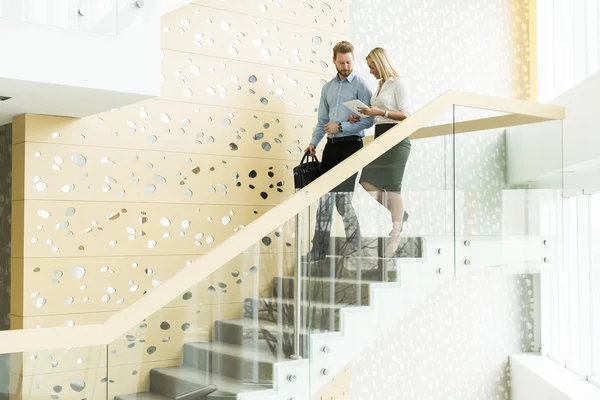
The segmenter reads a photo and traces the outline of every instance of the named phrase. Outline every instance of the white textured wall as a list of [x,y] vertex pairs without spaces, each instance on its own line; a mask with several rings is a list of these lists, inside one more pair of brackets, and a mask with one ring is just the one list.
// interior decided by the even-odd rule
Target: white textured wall
[[[351,38],[357,48],[356,70],[375,86],[364,59],[373,47],[381,46],[387,48],[400,72],[410,83],[410,96],[413,110],[417,110],[447,90],[460,90],[504,97],[527,98],[529,94],[528,44],[528,21],[525,16],[529,0],[456,0],[434,1],[402,0],[360,0],[352,3],[351,16]],[[454,145],[450,136],[414,141],[411,155],[403,184],[407,210],[410,214],[411,234],[447,234],[453,232],[454,227],[439,222],[451,221],[452,205],[446,191],[453,188],[453,175],[457,178],[456,187],[464,196],[456,227],[458,232],[466,234],[498,234],[502,232],[502,190],[506,185],[506,151],[503,131],[477,132],[458,136]],[[453,119],[464,120],[479,117],[482,111],[464,108],[450,109],[434,123],[451,123]],[[369,234],[387,234],[391,228],[386,213],[381,211],[378,216],[369,216],[369,222],[378,217],[382,220],[376,232],[365,232]],[[363,210],[379,209],[364,193],[356,198],[355,203],[367,203],[359,207]]]
[[362,355],[351,365],[351,400],[388,399],[409,400],[483,400],[508,399],[509,385],[508,355],[515,352],[528,351],[533,342],[532,329],[529,320],[529,313],[532,309],[528,292],[532,284],[531,278],[523,276],[510,276],[489,272],[473,274],[451,280],[434,295],[430,296],[426,303],[401,320],[393,329],[364,351]]
[[512,34],[521,35],[521,30],[515,31],[512,27],[513,19],[512,0],[428,0],[357,0],[352,3],[351,37],[357,46],[357,65],[364,75],[369,75],[364,58],[373,47],[382,46],[389,50],[402,75],[410,79],[412,88],[412,99],[415,106],[420,107],[445,91],[452,89],[516,98],[519,94],[513,83],[518,78],[514,66],[516,57]]
[[[508,354],[534,349],[534,328],[531,322],[533,298],[530,276],[512,276],[492,275],[491,269],[470,276],[462,269],[461,276],[428,300],[427,304],[402,321],[377,344],[363,353],[352,366],[352,399],[452,399],[469,400],[508,399]],[[529,71],[526,64],[517,62],[523,55],[522,43],[526,41],[527,21],[517,18],[528,6],[527,1],[493,0],[456,0],[434,1],[406,0],[357,0],[352,3],[351,39],[357,46],[357,68],[363,76],[369,75],[364,58],[373,47],[382,46],[389,50],[402,74],[411,81],[413,109],[417,109],[449,89],[475,92],[506,97],[527,98],[528,89],[523,82],[527,82]],[[503,191],[506,187],[506,158],[505,139],[502,132],[477,132],[460,136],[456,142],[456,177],[461,199],[457,228],[459,232],[484,235],[503,233]],[[434,190],[428,197],[443,200],[443,188],[452,188],[452,141],[438,138],[415,141],[404,184],[406,207],[418,219],[412,223],[424,227],[423,222],[439,220],[439,213],[450,212],[447,207],[433,210],[411,200],[419,191]],[[469,110],[457,110],[457,118],[469,116]],[[450,112],[437,122],[451,122]]]

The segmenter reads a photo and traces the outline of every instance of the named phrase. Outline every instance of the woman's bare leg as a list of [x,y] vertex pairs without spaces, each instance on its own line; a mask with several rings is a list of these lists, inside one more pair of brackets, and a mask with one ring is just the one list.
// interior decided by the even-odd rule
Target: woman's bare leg
[[376,200],[390,211],[393,227],[386,246],[386,251],[387,255],[394,255],[401,240],[401,235],[403,223],[404,209],[403,200],[400,193],[390,192],[385,191],[373,185],[366,182],[361,182],[361,184],[366,191],[375,196]]
[[383,198],[382,193],[383,195],[383,190],[369,183],[365,182],[361,182],[361,186],[372,196],[381,204],[383,205]]
[[[391,218],[393,223],[402,223],[403,221],[404,210],[403,199],[399,193],[385,191],[369,183],[365,182],[361,182],[361,184],[365,190],[375,197],[378,202],[383,205],[389,210],[391,214]],[[383,201],[384,195],[386,199],[386,202]]]
[[394,223],[398,223],[402,224],[403,220],[404,213],[404,209],[403,200],[400,193],[386,191],[385,193],[387,200],[387,207],[391,214],[392,222]]

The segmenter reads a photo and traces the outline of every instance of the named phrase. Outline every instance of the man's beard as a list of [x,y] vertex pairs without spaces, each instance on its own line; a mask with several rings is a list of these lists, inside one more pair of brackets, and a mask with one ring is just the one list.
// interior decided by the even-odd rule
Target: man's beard
[[352,69],[346,70],[345,72],[340,70],[336,68],[339,75],[339,76],[343,77],[347,77],[348,76],[352,73]]

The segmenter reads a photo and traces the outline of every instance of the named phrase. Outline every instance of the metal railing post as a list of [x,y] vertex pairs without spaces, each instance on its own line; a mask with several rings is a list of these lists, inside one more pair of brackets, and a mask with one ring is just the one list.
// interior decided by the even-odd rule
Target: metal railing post
[[302,284],[301,280],[302,274],[301,275],[302,261],[302,242],[301,238],[302,234],[302,213],[298,213],[296,216],[296,230],[295,234],[296,254],[296,266],[294,270],[294,348],[294,352],[292,356],[293,359],[301,359],[302,357],[300,345],[300,333],[302,325],[301,304]]

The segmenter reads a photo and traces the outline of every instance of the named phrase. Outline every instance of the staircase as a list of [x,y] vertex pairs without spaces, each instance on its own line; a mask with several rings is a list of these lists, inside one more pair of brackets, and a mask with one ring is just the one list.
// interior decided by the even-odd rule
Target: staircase
[[[374,343],[443,283],[447,283],[454,274],[465,274],[477,268],[500,268],[507,273],[538,272],[543,269],[556,269],[562,254],[559,240],[562,221],[560,187],[552,176],[561,172],[535,173],[551,182],[537,181],[533,190],[529,175],[518,175],[522,159],[538,160],[537,153],[525,155],[507,148],[506,166],[513,173],[506,180],[494,178],[494,184],[484,189],[493,193],[503,204],[481,203],[472,186],[455,178],[471,176],[474,169],[483,182],[490,180],[486,171],[478,171],[478,158],[467,156],[467,162],[455,162],[466,157],[457,135],[469,132],[488,134],[487,130],[532,125],[530,143],[537,143],[537,133],[548,132],[547,138],[557,138],[556,149],[562,149],[562,125],[553,124],[564,117],[564,108],[458,92],[447,92],[394,128],[395,135],[384,135],[312,183],[310,187],[290,197],[251,224],[235,228],[236,234],[227,238],[140,299],[101,324],[8,331],[2,333],[1,352],[14,354],[24,360],[24,354],[50,349],[99,347],[101,351],[110,349],[111,342],[131,346],[130,337],[146,344],[145,333],[138,338],[127,334],[134,324],[156,315],[180,296],[185,301],[189,290],[209,279],[214,283],[219,279],[216,273],[252,246],[258,255],[268,245],[263,239],[272,232],[282,239],[279,253],[271,247],[263,265],[272,266],[271,261],[279,263],[264,273],[271,278],[275,268],[289,268],[298,250],[306,247],[301,235],[293,236],[287,224],[314,232],[312,207],[345,178],[353,174],[410,134],[416,140],[452,134],[452,149],[441,148],[436,171],[439,181],[423,182],[430,201],[411,203],[422,215],[421,227],[414,231],[427,236],[406,238],[403,252],[395,259],[380,258],[379,239],[361,239],[361,251],[339,239],[333,242],[334,252],[319,262],[298,260],[298,277],[278,276],[268,285],[258,279],[261,271],[253,265],[246,274],[255,276],[240,294],[248,293],[235,318],[215,321],[210,342],[187,341],[179,353],[180,337],[170,342],[170,358],[160,359],[168,365],[182,354],[182,364],[176,367],[156,368],[142,375],[137,370],[121,376],[127,389],[107,377],[99,379],[100,385],[89,385],[85,398],[105,398],[104,391],[113,389],[110,399],[171,399],[308,400],[370,345]],[[452,124],[427,125],[450,107],[460,107],[499,111],[505,115],[473,120],[452,119]],[[17,391],[43,390],[45,397],[59,398],[56,393],[69,386],[83,399],[81,380],[41,385],[21,378]],[[148,367],[157,348],[137,346],[135,355]],[[370,223],[375,217],[366,210],[360,219]],[[94,365],[94,371],[104,375],[104,364]],[[142,388],[148,392],[121,395]],[[539,128],[545,121],[553,125],[547,129]],[[161,334],[152,340],[168,342]],[[525,129],[515,133],[527,139]],[[474,220],[482,231],[471,229]],[[297,238],[296,249],[292,248],[292,237]],[[187,322],[180,326],[185,332],[190,326]],[[493,215],[479,215],[488,208]],[[217,293],[215,287],[208,286],[209,293]],[[26,354],[30,362],[38,356]],[[43,377],[35,371],[31,376]]]
[[[150,392],[116,396],[114,400],[219,400],[223,399],[268,400],[307,399],[345,367],[367,346],[410,311],[424,302],[426,297],[453,276],[451,265],[458,260],[473,260],[472,268],[500,267],[508,273],[531,271],[527,264],[533,264],[539,273],[540,260],[556,259],[557,245],[551,237],[476,237],[432,236],[406,238],[399,257],[391,260],[378,257],[378,239],[363,239],[361,256],[357,257],[351,252],[343,256],[327,256],[324,260],[302,264],[301,288],[307,297],[300,300],[301,327],[299,337],[301,360],[294,358],[294,325],[296,313],[295,290],[297,286],[294,277],[282,276],[273,279],[270,297],[246,298],[241,318],[215,321],[211,342],[189,342],[184,344],[182,366],[159,368],[150,370]],[[336,250],[346,245],[345,240],[338,238],[335,242]]]
[[[116,396],[114,400],[208,400],[237,399],[239,394],[272,390],[274,385],[274,364],[292,359],[294,354],[294,321],[297,310],[294,298],[295,278],[289,275],[273,278],[271,297],[246,299],[242,317],[237,319],[219,320],[215,322],[212,342],[189,342],[184,344],[182,366],[152,369],[150,373],[150,392]],[[311,336],[340,330],[341,310],[371,305],[371,284],[386,282],[397,286],[399,263],[420,261],[423,257],[424,240],[420,238],[406,238],[400,258],[387,260],[377,257],[378,239],[362,239],[362,257],[355,257],[352,253],[341,256],[328,256],[324,260],[303,264],[302,290],[308,297],[300,302],[300,311],[303,322],[299,336],[301,353],[307,355]],[[345,245],[345,240],[338,238],[335,245],[338,250]]]

